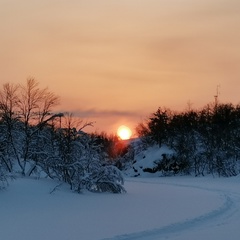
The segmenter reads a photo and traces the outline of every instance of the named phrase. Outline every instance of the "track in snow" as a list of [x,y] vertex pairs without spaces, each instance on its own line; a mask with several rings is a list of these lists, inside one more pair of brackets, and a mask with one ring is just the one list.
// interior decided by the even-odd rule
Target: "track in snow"
[[[223,204],[219,207],[210,211],[206,214],[195,217],[196,218],[189,219],[171,224],[164,227],[157,228],[128,234],[119,235],[112,238],[107,238],[103,240],[146,240],[169,239],[187,239],[184,237],[186,233],[191,232],[205,230],[205,236],[210,229],[210,233],[213,228],[225,225],[228,223],[232,222],[231,218],[237,212],[240,205],[240,194],[238,193],[219,189],[217,190],[210,187],[194,186],[186,184],[164,183],[154,182],[150,182],[142,180],[135,182],[139,182],[153,184],[161,184],[172,185],[176,187],[182,187],[192,189],[196,189],[214,192],[224,199]],[[204,239],[212,239],[209,235],[209,238]]]

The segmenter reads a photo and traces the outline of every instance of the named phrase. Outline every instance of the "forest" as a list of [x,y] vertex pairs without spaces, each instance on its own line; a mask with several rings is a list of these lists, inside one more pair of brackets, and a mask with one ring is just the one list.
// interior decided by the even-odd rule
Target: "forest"
[[136,154],[152,145],[156,144],[160,147],[164,145],[173,150],[173,154],[163,154],[155,164],[154,168],[143,170],[152,173],[156,172],[179,174],[201,176],[209,174],[227,177],[239,175],[240,135],[240,105],[224,104],[217,102],[209,104],[198,110],[191,109],[181,112],[176,112],[166,108],[159,107],[156,112],[151,114],[146,121],[137,125],[136,130],[138,137],[138,143],[126,145],[116,136],[103,133],[87,133],[83,130],[94,123],[86,122],[75,118],[71,113],[54,113],[54,107],[59,104],[59,97],[46,88],[41,89],[38,82],[28,78],[25,85],[9,84],[4,84],[0,90],[0,186],[5,187],[8,183],[10,178],[30,176],[55,179],[62,183],[67,183],[71,190],[78,192],[85,190],[96,192],[103,192],[122,193],[126,191],[123,186],[124,180],[124,170],[134,162]]
[[192,174],[196,176],[209,174],[227,177],[239,175],[240,140],[240,105],[235,106],[231,103],[223,104],[216,101],[207,105],[201,109],[197,110],[189,109],[182,112],[174,112],[165,108],[159,108],[156,112],[151,115],[145,123],[140,123],[136,129],[145,146],[150,146],[157,143],[160,147],[164,144],[175,152],[169,156],[167,155],[162,156],[161,160],[157,162],[154,169],[147,169],[151,172],[162,171],[165,173],[171,171],[175,173]]

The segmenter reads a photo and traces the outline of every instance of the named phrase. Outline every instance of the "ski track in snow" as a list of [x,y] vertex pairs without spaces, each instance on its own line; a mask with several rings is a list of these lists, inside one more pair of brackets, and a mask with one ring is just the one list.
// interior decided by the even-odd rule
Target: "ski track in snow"
[[154,184],[161,184],[174,186],[179,187],[198,189],[214,192],[224,199],[223,204],[219,207],[210,211],[206,214],[195,217],[196,218],[189,219],[171,224],[164,227],[158,228],[137,232],[115,236],[111,238],[105,238],[101,240],[148,240],[165,239],[169,239],[190,230],[198,228],[198,229],[202,229],[211,228],[217,226],[225,225],[227,223],[231,222],[231,217],[238,211],[240,203],[240,193],[225,190],[215,189],[208,187],[197,186],[185,184],[150,182],[143,180],[137,181],[131,180],[128,181]]

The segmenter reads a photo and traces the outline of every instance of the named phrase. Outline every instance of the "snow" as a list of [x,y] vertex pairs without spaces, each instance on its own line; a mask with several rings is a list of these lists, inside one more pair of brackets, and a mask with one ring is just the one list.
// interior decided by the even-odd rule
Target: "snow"
[[233,240],[239,239],[240,233],[240,187],[240,177],[226,178],[214,178],[210,176],[199,178],[182,176],[174,177],[142,178],[127,178],[125,184],[127,194],[99,194],[86,192],[79,194],[69,191],[68,186],[62,185],[52,191],[59,183],[45,179],[19,178],[10,182],[9,187],[0,191],[0,235],[3,240],[41,240],[45,239],[60,240],[97,240],[110,239],[114,240],[125,239],[142,239],[146,240],[161,239],[183,240],[190,239],[199,240],[206,239],[225,240],[229,238]]
[[146,168],[152,168],[156,167],[156,163],[154,162],[157,162],[162,159],[162,155],[164,154],[169,155],[173,154],[173,150],[169,149],[168,147],[164,145],[163,145],[160,149],[158,145],[154,145],[150,147],[149,147],[145,150],[140,152],[135,156],[135,160],[131,167],[129,167],[123,172],[128,176],[133,177],[138,176],[140,175],[145,177],[154,176],[158,176],[162,175],[162,174],[158,172],[153,174],[153,173],[144,172],[143,170]]

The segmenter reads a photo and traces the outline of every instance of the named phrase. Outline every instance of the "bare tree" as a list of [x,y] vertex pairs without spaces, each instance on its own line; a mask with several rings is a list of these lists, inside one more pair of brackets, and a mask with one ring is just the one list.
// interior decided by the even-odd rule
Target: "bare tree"
[[35,123],[40,123],[44,121],[49,116],[51,112],[53,107],[59,104],[59,97],[54,94],[55,93],[49,92],[47,88],[41,89],[39,87],[39,83],[32,78],[28,78],[27,81],[26,85],[21,85],[20,88],[20,92],[18,102],[19,114],[21,119],[24,123],[26,126]]
[[[53,94],[54,93],[49,92],[47,88],[41,89],[39,87],[39,83],[34,80],[35,79],[29,78],[25,86],[21,86],[20,97],[18,103],[18,107],[20,111],[20,117],[24,125],[24,134],[25,142],[24,140],[23,163],[23,167],[24,169],[23,174],[24,174],[26,163],[31,154],[30,150],[30,146],[32,138],[48,121],[53,119],[48,115],[51,115],[52,108],[59,103],[59,98]],[[33,130],[32,128],[32,124],[37,124]]]
[[[0,105],[3,116],[7,124],[8,128],[7,127],[8,136],[14,151],[23,175],[25,175],[25,170],[27,161],[30,156],[30,149],[31,141],[33,137],[48,121],[52,120],[55,115],[51,115],[52,108],[59,103],[59,98],[53,93],[49,92],[47,88],[41,89],[39,87],[39,83],[31,78],[27,80],[26,85],[17,85],[5,84],[2,91],[0,95],[1,99]],[[14,141],[12,134],[13,127],[13,123],[16,119],[19,123],[19,134],[21,131],[22,141],[21,143],[22,147],[21,152],[17,152],[17,147]],[[18,145],[20,144],[18,140]]]
[[20,165],[20,160],[19,155],[17,149],[16,142],[14,138],[14,129],[16,125],[18,119],[17,118],[16,111],[17,113],[18,91],[19,87],[20,86],[7,83],[8,84],[4,84],[2,89],[0,89],[0,115],[2,123],[3,128],[1,130],[2,137],[4,140],[4,149],[3,147],[4,154],[2,154],[2,160],[5,164],[9,172],[13,171],[12,170],[12,164],[10,156],[11,148],[13,152],[15,157],[19,163]]

